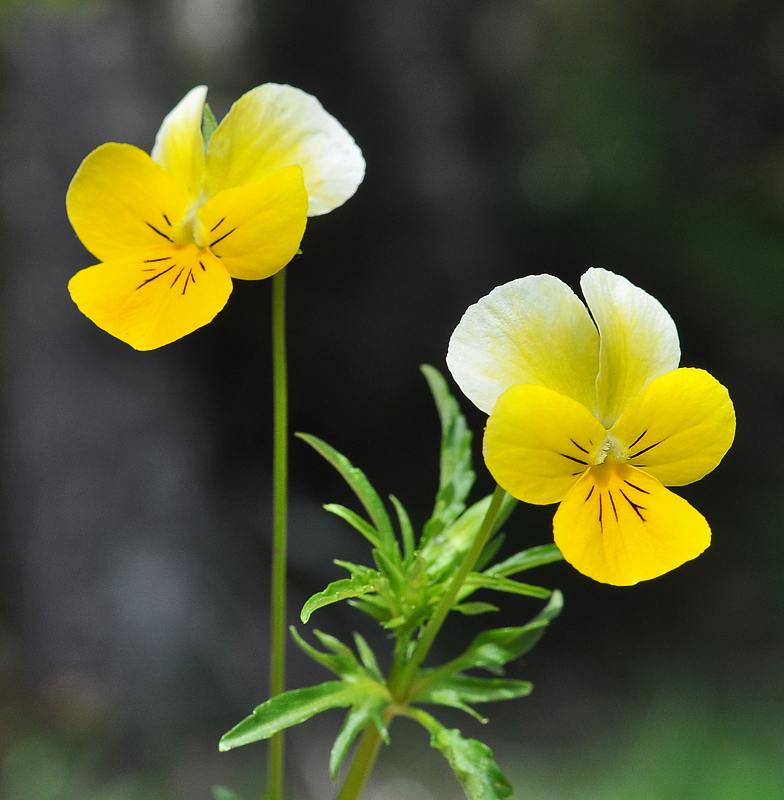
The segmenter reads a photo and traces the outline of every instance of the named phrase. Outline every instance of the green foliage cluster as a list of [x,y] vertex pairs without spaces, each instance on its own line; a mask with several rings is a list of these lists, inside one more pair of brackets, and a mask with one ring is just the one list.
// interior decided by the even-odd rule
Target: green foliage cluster
[[[522,697],[531,692],[530,682],[504,678],[504,666],[530,650],[562,608],[562,594],[509,577],[534,567],[562,559],[560,553],[552,543],[523,551],[490,566],[503,540],[500,530],[516,503],[507,494],[500,506],[485,548],[455,595],[450,609],[471,616],[498,609],[494,604],[469,599],[477,590],[486,589],[547,600],[545,607],[526,625],[487,630],[476,636],[463,653],[437,668],[423,668],[414,654],[422,633],[476,541],[491,505],[491,495],[467,506],[475,476],[471,466],[471,432],[442,375],[431,366],[422,367],[439,411],[442,431],[439,487],[433,511],[417,541],[409,515],[396,497],[390,497],[395,513],[397,530],[381,498],[362,471],[352,465],[348,459],[316,437],[299,434],[339,472],[358,498],[366,517],[342,505],[328,504],[326,509],[352,525],[372,546],[373,567],[336,560],[351,576],[334,582],[308,600],[300,615],[305,624],[317,609],[345,599],[395,635],[391,672],[385,678],[375,654],[360,633],[354,633],[354,649],[327,633],[313,631],[324,650],[309,645],[292,626],[293,641],[311,658],[333,673],[338,679],[274,696],[222,737],[220,748],[226,750],[267,738],[330,708],[349,708],[331,753],[329,768],[334,781],[355,738],[373,724],[385,742],[389,742],[388,724],[395,715],[404,715],[420,723],[430,733],[431,745],[444,755],[470,800],[501,800],[512,793],[488,746],[445,726],[419,706],[423,704],[456,707],[485,722],[473,705]],[[492,673],[493,677],[474,676],[476,668]]]

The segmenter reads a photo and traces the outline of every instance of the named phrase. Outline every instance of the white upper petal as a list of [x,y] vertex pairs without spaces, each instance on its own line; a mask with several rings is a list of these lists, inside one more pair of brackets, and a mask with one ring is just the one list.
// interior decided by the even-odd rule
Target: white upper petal
[[527,276],[497,287],[467,310],[451,337],[446,361],[454,379],[468,398],[489,415],[499,396],[514,384],[539,384],[574,399],[594,411],[595,384],[599,363],[599,338],[597,330],[585,306],[568,286],[552,275]]
[[596,384],[597,418],[609,429],[633,399],[655,378],[677,368],[680,360],[679,340],[674,321],[660,303],[650,295],[624,278],[604,269],[591,268],[581,277],[582,290],[600,333],[600,366]]
[[294,165],[301,166],[309,199],[309,216],[324,214],[339,206],[354,194],[365,174],[365,161],[358,146],[342,125],[324,109],[316,98],[289,85],[264,84],[243,95],[232,107],[211,138],[207,152],[207,181],[211,195],[227,188],[257,182],[276,169]]
[[204,106],[207,92],[207,86],[197,86],[189,92],[165,118],[157,134],[151,154],[152,159],[166,170],[187,191],[189,198],[195,198],[200,193],[204,171],[204,146],[201,127]]

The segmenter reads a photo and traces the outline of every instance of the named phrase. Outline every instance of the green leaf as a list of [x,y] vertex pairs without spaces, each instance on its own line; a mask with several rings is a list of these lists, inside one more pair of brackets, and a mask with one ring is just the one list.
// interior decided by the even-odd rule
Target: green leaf
[[494,565],[485,570],[485,575],[509,576],[531,568],[563,560],[563,556],[555,544],[547,544],[530,548],[514,555],[504,561]]
[[469,704],[492,702],[519,698],[530,694],[533,687],[530,682],[503,678],[485,678],[463,675],[445,676],[438,681],[427,681],[426,675],[420,688],[414,687],[412,691],[411,702],[424,703],[433,703],[458,708],[470,714],[482,722],[487,722],[484,718],[472,709]]
[[415,555],[415,540],[413,528],[407,512],[400,502],[394,495],[390,495],[390,499],[396,511],[402,539],[404,547],[404,559],[405,563],[409,563]]
[[518,658],[532,648],[541,637],[546,626],[560,613],[563,603],[563,598],[559,590],[554,590],[546,607],[527,624],[523,626],[488,630],[478,634],[463,654],[435,670],[432,675],[454,674],[463,670],[479,667],[498,673],[502,672],[503,665]]
[[377,661],[375,655],[365,639],[359,633],[355,632],[353,634],[358,653],[363,664],[370,674],[381,683],[384,683],[384,679]]
[[489,603],[483,602],[470,602],[466,603],[462,603],[453,607],[453,610],[467,616],[472,616],[479,615],[483,613],[499,611],[499,607]]
[[[343,644],[333,637],[329,637],[317,630],[313,633],[327,646],[332,645],[333,655],[319,651],[303,640],[295,628],[291,625],[290,633],[295,642],[303,652],[315,661],[334,673],[342,677],[357,675],[361,670],[359,663],[350,648]],[[339,652],[335,652],[335,642],[341,645]]]
[[374,548],[372,552],[373,558],[381,575],[387,579],[394,594],[400,596],[403,592],[404,580],[404,576],[401,570],[402,565],[399,558],[390,558],[388,554],[381,548]]
[[331,751],[329,763],[329,769],[332,780],[336,781],[340,767],[351,745],[359,733],[369,724],[375,722],[383,740],[389,744],[389,734],[383,721],[382,712],[389,705],[389,701],[381,699],[374,703],[354,706],[349,710]]
[[485,573],[470,573],[461,590],[461,598],[478,589],[487,589],[532,597],[540,599],[548,599],[551,594],[550,590],[498,576]]
[[369,583],[357,575],[351,578],[335,581],[331,583],[322,591],[314,595],[306,602],[301,611],[301,620],[305,625],[309,620],[311,615],[315,610],[345,599],[358,597],[371,592],[377,591],[377,580]]
[[374,547],[383,547],[382,537],[374,527],[363,518],[355,512],[339,504],[327,504],[323,507],[328,511],[343,519],[362,534]]
[[219,751],[225,751],[257,741],[265,739],[284,729],[298,724],[326,710],[337,707],[345,707],[362,701],[369,688],[365,683],[380,686],[374,681],[363,682],[329,681],[316,686],[293,690],[274,697],[257,707],[251,715],[247,717],[223,736],[219,743]]
[[421,709],[409,708],[406,713],[425,727],[431,735],[431,746],[441,751],[461,784],[468,800],[503,800],[511,796],[513,790],[495,761],[491,749],[476,739],[465,739],[457,729],[448,729]]
[[214,800],[243,800],[240,796],[234,792],[222,786],[212,786],[212,792]]
[[203,110],[201,129],[204,142],[205,153],[211,137],[218,126],[218,123],[208,103],[205,103]]
[[419,554],[427,564],[427,571],[433,581],[437,581],[452,572],[468,550],[473,542],[493,497],[487,496],[470,507],[450,525],[438,534],[430,538],[426,545],[421,549]]
[[426,544],[462,513],[465,507],[464,502],[475,480],[475,474],[471,468],[471,445],[472,435],[460,410],[459,405],[451,393],[444,378],[438,370],[428,365],[421,365],[421,371],[427,380],[438,410],[442,428],[439,488],[434,509],[429,521],[425,524],[421,544]]
[[310,445],[330,463],[335,467],[355,494],[367,512],[373,524],[380,534],[385,545],[391,548],[396,542],[391,522],[381,499],[362,471],[352,465],[348,459],[326,443],[314,436],[298,432],[298,437]]

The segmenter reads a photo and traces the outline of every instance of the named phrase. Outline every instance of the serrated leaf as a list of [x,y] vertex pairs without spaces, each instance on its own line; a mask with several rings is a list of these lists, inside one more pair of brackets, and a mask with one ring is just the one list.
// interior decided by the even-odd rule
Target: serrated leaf
[[301,611],[300,617],[303,624],[307,623],[314,611],[325,606],[350,598],[358,597],[377,590],[377,581],[369,583],[356,575],[351,578],[335,581],[331,583],[322,591],[315,594],[306,602]]
[[509,576],[531,568],[563,560],[563,556],[555,544],[547,544],[530,548],[516,554],[501,562],[492,566],[485,570],[485,575]]
[[375,723],[383,740],[389,744],[389,735],[381,714],[390,702],[382,700],[374,704],[360,705],[352,707],[347,714],[343,724],[330,753],[329,768],[332,780],[336,781],[340,767],[351,745],[357,736],[369,724]]
[[439,750],[446,758],[461,785],[468,800],[504,800],[511,796],[513,790],[495,761],[491,749],[476,739],[465,739],[457,729],[448,729],[428,714],[419,709],[409,709],[410,716],[422,724],[431,735],[431,746]]
[[238,794],[222,786],[212,786],[212,792],[214,800],[243,800]]
[[339,504],[325,504],[324,509],[333,514],[343,519],[358,531],[375,547],[383,547],[383,539],[377,530],[367,521],[355,512]]
[[225,751],[267,738],[282,730],[300,723],[326,710],[337,707],[345,707],[362,701],[365,694],[370,694],[371,685],[379,686],[376,682],[369,679],[363,682],[329,681],[316,686],[293,690],[276,696],[257,707],[252,714],[244,719],[222,737],[219,743],[219,750]]
[[464,597],[478,589],[486,589],[542,599],[548,599],[551,594],[550,590],[540,587],[512,580],[504,577],[482,573],[470,573],[461,589],[460,598]]
[[461,603],[453,607],[453,610],[467,616],[475,616],[483,613],[499,611],[499,607],[489,603],[483,602],[468,602],[466,603]]
[[380,497],[363,472],[357,468],[344,456],[325,442],[314,436],[308,434],[298,433],[298,437],[306,442],[327,460],[341,475],[360,501],[367,512],[373,524],[381,535],[385,547],[392,547],[396,543],[390,519]]

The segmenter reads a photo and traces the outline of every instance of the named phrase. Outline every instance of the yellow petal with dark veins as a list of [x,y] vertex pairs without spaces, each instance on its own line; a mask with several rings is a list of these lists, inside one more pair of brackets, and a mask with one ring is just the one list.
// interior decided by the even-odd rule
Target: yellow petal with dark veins
[[664,487],[657,479],[628,465],[609,460],[603,464],[591,468],[573,486],[561,503],[554,517],[554,538],[565,559],[580,572],[597,581],[615,585],[630,585],[659,576],[700,555],[710,545],[711,531],[704,517],[685,500]]
[[80,240],[91,253],[102,261],[126,257],[158,246],[172,240],[172,231],[184,214],[188,203],[187,194],[168,173],[141,150],[131,145],[108,143],[96,149],[85,158],[71,182],[66,199],[68,216]]
[[534,504],[547,504],[560,501],[592,462],[607,436],[604,427],[577,401],[543,386],[530,384],[513,386],[501,395],[487,423],[483,444],[483,451],[487,467],[499,485],[517,499]]
[[731,446],[735,432],[735,416],[733,404],[725,387],[703,369],[681,368],[654,379],[629,405],[611,431],[628,451],[629,463],[646,471],[667,486],[685,485],[700,479],[716,467]]
[[232,277],[249,280],[267,278],[282,269],[298,251],[307,221],[308,200],[300,166],[292,166],[277,170],[259,182],[222,191],[204,204],[198,213],[211,250],[222,262]]
[[221,261],[207,250],[201,250],[194,245],[180,246],[169,245],[102,263],[80,271],[70,280],[69,287],[72,298],[80,310],[99,327],[138,350],[151,350],[177,340],[211,321],[225,305],[232,290],[232,280]]

